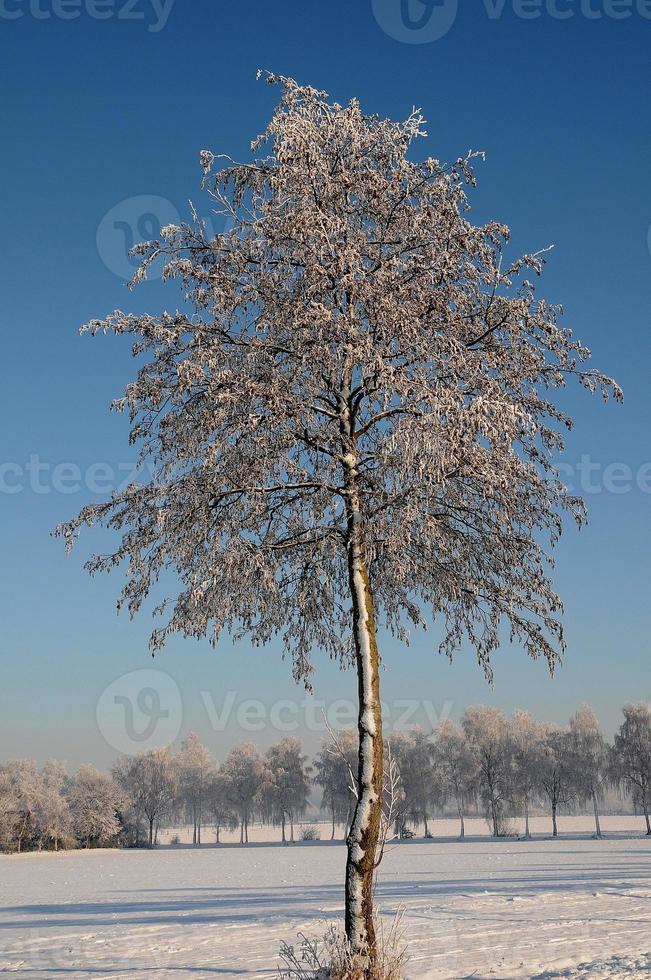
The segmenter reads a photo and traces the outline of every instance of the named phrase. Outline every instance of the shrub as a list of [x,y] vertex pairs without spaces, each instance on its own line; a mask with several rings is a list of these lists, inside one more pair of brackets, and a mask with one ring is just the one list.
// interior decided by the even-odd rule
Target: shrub
[[304,826],[300,828],[300,841],[316,841],[320,840],[320,831],[316,827],[310,826]]
[[[345,935],[332,924],[321,938],[311,938],[299,933],[299,942],[296,947],[285,943],[281,944],[280,956],[283,964],[278,971],[282,980],[364,980],[368,963],[367,957],[353,952]],[[396,915],[389,931],[385,933],[381,920],[376,918],[376,929],[378,956],[374,980],[402,980],[404,967],[407,961],[406,948],[403,942],[401,925],[402,909]]]

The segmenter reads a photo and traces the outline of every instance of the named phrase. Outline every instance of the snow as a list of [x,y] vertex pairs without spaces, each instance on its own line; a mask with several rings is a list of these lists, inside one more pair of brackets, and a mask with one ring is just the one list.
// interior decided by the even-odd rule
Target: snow
[[[0,857],[0,973],[37,980],[59,976],[75,978],[222,978],[226,980],[275,978],[280,940],[294,940],[298,932],[317,933],[342,914],[345,848],[328,840],[285,846],[269,841],[240,846],[162,847],[155,851],[81,851]],[[406,970],[407,980],[482,980],[584,978],[595,980],[646,977],[651,973],[651,841],[641,836],[640,818],[603,818],[607,840],[592,840],[590,819],[564,817],[559,839],[490,841],[481,822],[467,821],[467,841],[457,842],[455,821],[432,821],[435,832],[448,839],[406,841],[389,845],[381,870],[378,900],[387,921],[403,905],[405,936],[412,954]],[[532,819],[534,833],[548,831],[548,820]],[[271,832],[265,828],[255,828],[258,838]]]

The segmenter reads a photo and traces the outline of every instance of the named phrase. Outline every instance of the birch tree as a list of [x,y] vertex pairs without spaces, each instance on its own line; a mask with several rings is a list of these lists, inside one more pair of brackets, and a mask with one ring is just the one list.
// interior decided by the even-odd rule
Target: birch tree
[[639,804],[644,814],[647,835],[651,835],[651,708],[645,703],[625,705],[623,709],[624,720],[615,736],[614,747],[614,756],[615,776],[620,785],[624,784],[632,791],[634,798]]
[[207,805],[215,832],[215,842],[220,844],[220,836],[221,830],[235,830],[240,823],[232,805],[229,793],[229,780],[216,768],[211,778],[208,789]]
[[468,189],[474,185],[473,153],[449,165],[415,158],[415,143],[426,135],[422,113],[414,109],[402,123],[364,113],[356,100],[342,106],[313,88],[268,74],[280,86],[281,100],[247,162],[202,151],[205,183],[228,229],[214,236],[199,220],[163,228],[160,239],[139,245],[139,282],[153,261],[163,261],[165,280],[177,279],[184,297],[177,311],[148,315],[117,311],[85,329],[131,336],[141,368],[115,407],[131,414],[133,442],[140,445],[143,477],[59,528],[70,546],[82,525],[104,524],[120,535],[115,549],[88,562],[91,573],[126,564],[127,581],[119,601],[134,615],[148,594],[174,581],[157,606],[164,618],[151,634],[154,652],[174,633],[218,641],[224,631],[263,645],[280,634],[298,680],[310,684],[313,650],[320,649],[358,672],[359,793],[348,841],[346,876],[346,930],[352,946],[374,968],[373,884],[381,817],[383,756],[377,623],[405,641],[408,628],[436,619],[442,632],[441,651],[450,657],[466,639],[487,675],[503,622],[528,654],[556,666],[562,646],[561,605],[549,578],[547,553],[560,534],[563,511],[583,522],[582,503],[566,492],[552,463],[570,421],[553,396],[572,376],[589,391],[620,394],[611,381],[587,366],[589,351],[559,321],[559,310],[536,298],[531,280],[542,270],[542,253],[507,258],[508,227],[495,221],[475,227],[469,219]]
[[347,836],[356,799],[356,777],[359,742],[358,733],[350,730],[343,730],[336,733],[336,746],[331,737],[325,740],[321,749],[315,760],[315,773],[314,782],[322,788],[321,807],[330,811],[332,822],[331,839],[335,838],[335,825],[338,821],[344,825]]
[[437,728],[434,749],[436,757],[436,770],[441,776],[444,794],[453,800],[456,807],[460,823],[459,840],[465,839],[465,817],[469,803],[476,797],[479,771],[478,761],[460,727],[448,719]]
[[169,748],[162,747],[129,757],[124,757],[115,763],[112,772],[115,780],[129,797],[137,814],[141,815],[147,821],[149,846],[153,846],[159,824],[163,816],[171,812],[177,793],[177,771]]
[[249,824],[254,815],[258,800],[258,796],[263,786],[266,770],[264,760],[253,745],[248,742],[237,746],[231,751],[221,767],[221,775],[225,782],[226,797],[231,807],[238,815],[240,826],[240,843],[248,843]]
[[443,804],[444,800],[441,783],[435,771],[433,745],[429,738],[420,728],[416,728],[413,732],[395,732],[389,740],[400,777],[400,782],[404,795],[397,812],[402,815],[402,825],[398,828],[401,833],[408,818],[416,824],[423,822],[425,838],[429,836],[428,817]]
[[571,760],[569,732],[554,725],[544,725],[538,769],[540,784],[550,804],[552,820],[552,837],[558,837],[557,811],[559,806],[567,806],[576,798],[577,792]]
[[500,836],[504,831],[503,820],[504,805],[511,799],[512,792],[511,771],[511,745],[507,720],[501,709],[484,706],[474,706],[467,709],[462,718],[462,727],[470,748],[474,756],[478,777],[478,786],[492,830],[493,836]]
[[568,748],[573,775],[573,780],[579,799],[583,802],[589,801],[592,805],[595,823],[595,837],[599,840],[602,836],[599,814],[599,804],[603,797],[611,759],[609,748],[600,731],[598,720],[590,707],[584,704],[577,711],[570,721]]
[[184,740],[175,761],[178,783],[178,789],[181,800],[192,816],[193,828],[193,845],[201,844],[201,831],[203,820],[203,810],[216,763],[208,748],[202,743],[196,734],[191,732]]
[[544,728],[534,719],[530,713],[518,708],[513,714],[509,722],[511,747],[512,785],[512,795],[516,804],[522,808],[525,820],[525,838],[530,839],[529,811],[531,803],[537,791],[541,790],[540,769],[543,747]]
[[266,762],[269,775],[266,788],[266,794],[269,806],[271,819],[281,824],[281,841],[286,842],[286,820],[290,821],[290,840],[294,842],[294,824],[296,819],[305,813],[308,803],[311,768],[306,765],[307,757],[303,754],[301,744],[296,738],[285,737],[276,745],[270,747],[266,754]]

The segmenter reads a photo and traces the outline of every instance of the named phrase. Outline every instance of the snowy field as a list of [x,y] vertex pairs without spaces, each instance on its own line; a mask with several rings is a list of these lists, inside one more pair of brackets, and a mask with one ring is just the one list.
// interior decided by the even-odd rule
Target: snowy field
[[[298,932],[316,933],[342,913],[343,844],[326,841],[285,846],[272,842],[239,846],[161,847],[155,851],[98,851],[0,857],[0,973],[37,980],[48,978],[132,978],[150,980],[165,978],[271,978],[277,975],[277,952],[281,939],[292,940]],[[404,927],[411,954],[406,977],[475,980],[505,978],[627,978],[651,976],[651,841],[641,836],[640,818],[604,818],[605,841],[592,840],[587,818],[563,818],[561,839],[494,841],[476,836],[457,843],[454,822],[433,821],[433,832],[452,839],[407,841],[389,846],[381,871],[377,900],[388,920],[400,905],[405,906]],[[469,822],[470,833],[484,833],[482,824]],[[547,831],[548,821],[535,821],[534,831]]]

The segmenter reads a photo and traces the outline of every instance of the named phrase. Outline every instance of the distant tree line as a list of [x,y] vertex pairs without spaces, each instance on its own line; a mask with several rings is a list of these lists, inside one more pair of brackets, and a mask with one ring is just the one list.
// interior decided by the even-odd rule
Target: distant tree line
[[[312,785],[319,788],[321,811],[328,816],[333,840],[339,825],[348,833],[356,798],[357,732],[343,730],[326,739],[311,766],[297,739],[288,736],[262,754],[249,742],[235,747],[221,765],[194,733],[188,735],[175,755],[167,747],[117,759],[109,775],[84,765],[71,777],[60,762],[48,762],[39,770],[34,762],[18,759],[0,764],[0,850],[12,851],[111,846],[154,846],[160,827],[181,823],[192,825],[192,843],[200,845],[208,827],[219,844],[221,832],[239,830],[240,843],[248,843],[250,823],[255,820],[279,827],[282,841],[294,841],[296,824],[307,812]],[[517,710],[508,718],[498,707],[469,707],[458,724],[446,720],[431,735],[419,730],[394,733],[387,739],[386,756],[398,776],[398,793],[392,804],[396,836],[413,836],[412,827],[422,826],[429,837],[429,821],[440,812],[453,810],[459,817],[459,837],[464,838],[468,813],[483,812],[494,837],[508,833],[511,818],[522,815],[528,838],[530,813],[544,808],[550,815],[553,836],[558,836],[558,811],[587,806],[594,814],[596,836],[601,838],[600,807],[609,788],[629,795],[637,812],[643,813],[647,835],[651,835],[651,708],[645,703],[624,706],[624,719],[611,745],[604,739],[592,709],[583,705],[564,727],[537,722],[527,711]]]

